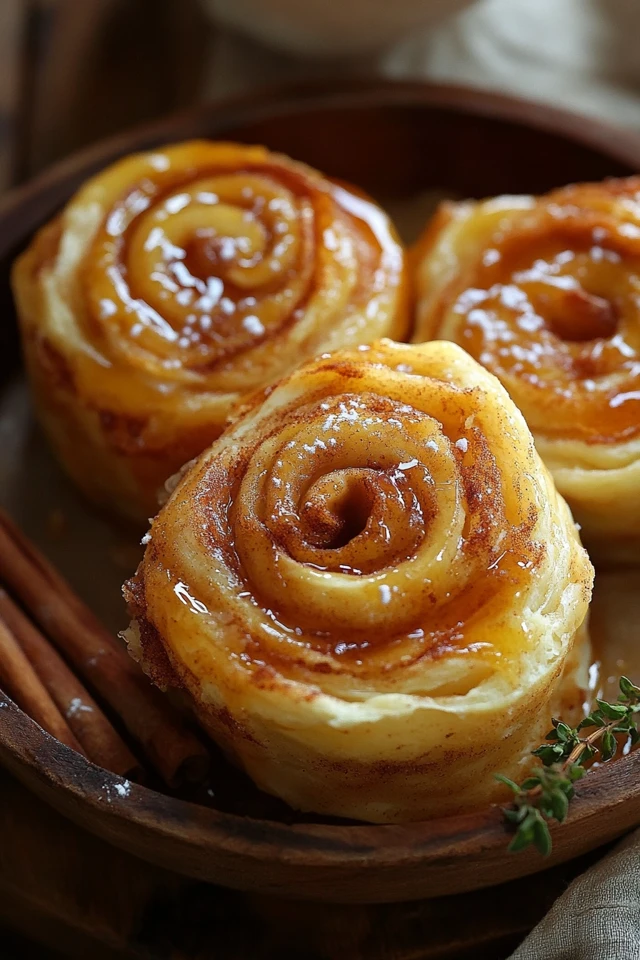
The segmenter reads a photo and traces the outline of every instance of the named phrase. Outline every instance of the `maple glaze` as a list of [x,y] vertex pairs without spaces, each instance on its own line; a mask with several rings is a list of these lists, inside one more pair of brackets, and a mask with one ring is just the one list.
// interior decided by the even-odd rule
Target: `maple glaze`
[[432,816],[445,809],[471,809],[500,792],[491,772],[519,769],[536,737],[544,736],[550,710],[570,715],[582,706],[589,652],[586,634],[580,630],[590,595],[592,571],[567,510],[536,453],[526,424],[498,382],[455,345],[440,342],[415,346],[383,341],[372,346],[333,354],[303,366],[245,412],[185,473],[151,528],[143,562],[126,590],[134,620],[129,636],[130,647],[158,685],[185,687],[204,726],[262,787],[299,808],[363,819],[389,821]]
[[312,169],[259,147],[196,141],[122,159],[83,186],[59,217],[41,231],[14,269],[14,285],[28,364],[43,422],[65,467],[92,499],[144,520],[156,511],[156,492],[168,477],[218,436],[234,404],[318,352],[406,331],[407,315],[403,250],[385,213],[359,192],[331,182]]
[[418,316],[414,339],[445,338],[458,343],[500,379],[527,419],[541,453],[590,541],[622,540],[636,537],[640,526],[640,499],[633,492],[637,487],[640,446],[640,177],[570,186],[541,197],[500,197],[482,202],[443,205],[417,246]]

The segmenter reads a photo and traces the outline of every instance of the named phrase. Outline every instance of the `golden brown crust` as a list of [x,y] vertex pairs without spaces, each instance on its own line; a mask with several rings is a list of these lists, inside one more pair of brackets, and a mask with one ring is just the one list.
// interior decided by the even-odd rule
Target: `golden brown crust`
[[640,177],[564,187],[543,197],[501,197],[478,203],[444,204],[413,252],[418,296],[415,342],[446,338],[459,344],[500,379],[527,419],[539,450],[594,549],[601,557],[615,543],[640,537],[640,315]]
[[305,358],[325,350],[407,331],[408,309],[402,248],[388,219],[373,202],[298,163],[259,147],[197,141],[121,160],[86,184],[57,219],[42,230],[14,267],[13,281],[28,365],[42,420],[64,466],[90,497],[121,512],[143,519],[155,512],[157,491],[165,480],[220,433],[234,405],[247,394],[262,390]]
[[[128,589],[136,654],[160,684],[184,686],[208,732],[264,787],[302,808],[372,820],[415,819],[442,811],[454,788],[461,810],[494,797],[493,771],[515,769],[561,698],[579,699],[571,651],[589,601],[592,573],[566,507],[537,456],[524,422],[498,382],[453,345],[437,343],[414,347],[384,341],[372,347],[325,357],[305,366],[275,387],[263,404],[248,409],[186,472],[153,524],[143,563]],[[583,655],[589,645],[582,635],[576,649]],[[167,657],[160,664],[158,643]]]

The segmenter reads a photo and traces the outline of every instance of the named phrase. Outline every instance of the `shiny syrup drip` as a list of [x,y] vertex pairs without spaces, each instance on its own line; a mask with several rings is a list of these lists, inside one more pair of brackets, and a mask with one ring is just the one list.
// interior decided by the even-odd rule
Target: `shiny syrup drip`
[[[597,577],[591,611],[590,628],[593,651],[593,659],[590,671],[590,690],[585,710],[594,706],[596,697],[616,701],[618,694],[618,682],[621,675],[627,675],[634,683],[640,683],[640,646],[637,641],[637,625],[640,621],[640,570],[602,571]],[[259,791],[249,779],[234,767],[220,754],[216,753],[214,760],[214,773],[209,782],[197,788],[187,788],[180,795],[199,804],[243,815],[265,818],[287,823],[308,822],[347,822],[295,811],[282,801]]]
[[549,236],[517,238],[489,250],[469,286],[458,298],[452,311],[465,321],[458,340],[477,359],[498,375],[535,427],[547,433],[576,436],[589,442],[616,442],[636,436],[640,429],[640,256],[629,253],[620,237],[604,239],[595,227],[589,237],[564,236],[561,223],[551,223]]
[[[97,300],[97,323],[112,324],[118,317],[133,345],[157,354],[169,371],[179,362],[197,370],[248,350],[303,316],[308,299],[317,295],[316,263],[326,259],[344,260],[352,272],[356,248],[360,276],[351,300],[343,307],[348,312],[364,306],[375,314],[380,296],[386,302],[389,286],[399,285],[403,269],[401,250],[390,232],[387,217],[371,202],[335,184],[274,158],[272,163],[246,162],[240,149],[237,167],[194,162],[189,180],[179,169],[162,174],[154,190],[133,188],[110,210],[102,240],[107,260],[96,250],[93,258],[104,266],[114,292]],[[332,205],[332,226],[319,230],[327,206]]]

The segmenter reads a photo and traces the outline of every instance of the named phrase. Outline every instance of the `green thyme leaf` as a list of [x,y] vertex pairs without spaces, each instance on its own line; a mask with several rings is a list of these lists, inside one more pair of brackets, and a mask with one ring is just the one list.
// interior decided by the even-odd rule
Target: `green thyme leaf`
[[536,821],[536,815],[537,811],[533,808],[529,808],[526,817],[520,825],[515,835],[508,848],[511,852],[516,852],[525,848],[534,842],[534,825]]
[[534,823],[533,832],[534,836],[533,841],[536,847],[542,855],[546,857],[550,854],[552,847],[552,843],[550,833],[546,822],[539,816]]
[[562,791],[568,800],[572,799],[574,794],[574,790],[573,785],[571,781],[567,779],[565,780],[558,780],[557,788]]
[[573,732],[571,728],[565,723],[559,722],[555,730],[560,741],[565,742],[573,736]]
[[634,685],[627,677],[623,676],[619,680],[619,685],[621,693],[624,697],[633,700],[640,699],[640,687]]
[[568,812],[569,804],[569,799],[561,789],[559,789],[552,792],[550,796],[551,807],[554,818],[560,823],[565,819]]
[[526,779],[522,784],[520,788],[521,791],[529,791],[536,788],[541,784],[541,778],[538,776],[533,776]]
[[571,781],[575,781],[581,779],[585,775],[586,771],[583,766],[576,764],[572,764],[567,768],[566,773],[568,777]]
[[597,751],[594,747],[590,745],[586,745],[580,757],[576,762],[584,768],[585,764],[595,757]]
[[495,774],[495,779],[510,788],[513,792],[517,794],[521,792],[521,787],[516,783],[512,780],[501,774]]
[[632,723],[629,718],[622,723],[615,726],[612,729],[614,733],[619,733],[626,734],[630,733],[632,727]]
[[589,715],[580,722],[577,729],[581,730],[585,728],[592,727],[601,726],[601,722],[595,719],[593,715]]
[[526,806],[516,808],[503,808],[503,813],[506,819],[510,822],[518,824],[522,822],[526,815],[527,811]]
[[617,720],[627,715],[627,707],[621,704],[612,704],[606,701],[601,700],[597,700],[598,705],[604,717],[610,720]]
[[615,737],[611,730],[606,730],[603,734],[601,742],[601,756],[603,761],[609,761],[614,757],[617,750],[617,742]]
[[533,755],[538,757],[546,767],[557,762],[564,756],[564,747],[560,744],[544,744],[533,751]]
[[[547,821],[563,822],[567,816],[570,802],[574,795],[574,783],[587,773],[585,767],[599,752],[603,762],[609,761],[615,756],[619,746],[616,735],[625,735],[632,747],[639,743],[640,688],[625,677],[620,677],[620,694],[617,704],[597,699],[597,707],[574,728],[556,718],[552,718],[552,728],[546,737],[546,741],[531,753],[543,764],[520,784],[499,774],[496,779],[508,786],[514,795],[513,805],[503,810],[506,820],[516,828],[509,849],[515,852],[533,844],[545,857],[551,852],[551,837]],[[587,737],[581,737],[580,731],[587,728],[596,728]]]

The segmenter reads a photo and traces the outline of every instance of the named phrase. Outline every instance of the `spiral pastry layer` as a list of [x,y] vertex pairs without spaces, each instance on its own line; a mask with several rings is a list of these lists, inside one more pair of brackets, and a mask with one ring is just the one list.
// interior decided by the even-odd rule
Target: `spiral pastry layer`
[[13,282],[29,370],[41,418],[64,467],[91,498],[126,515],[145,519],[157,510],[157,491],[166,479],[219,435],[232,407],[242,396],[264,388],[309,357],[330,350],[405,332],[407,312],[402,248],[385,214],[372,202],[350,188],[330,182],[310,168],[259,147],[197,141],[126,158],[102,172],[79,191],[60,216],[41,231],[14,268]]
[[381,822],[411,820],[478,806],[496,796],[495,771],[516,772],[528,748],[546,732],[551,708],[569,712],[581,703],[579,668],[588,654],[588,639],[580,630],[590,598],[592,571],[567,507],[537,455],[527,425],[496,379],[453,344],[404,345],[386,341],[318,359],[284,379],[263,402],[248,410],[185,472],[152,526],[143,562],[125,590],[134,620],[127,634],[131,650],[159,686],[180,686],[188,692],[203,726],[263,789],[304,810]]
[[640,177],[567,187],[543,197],[501,197],[478,203],[444,204],[417,246],[418,317],[414,340],[447,339],[458,343],[499,378],[527,419],[540,453],[581,526],[585,542],[599,559],[639,558],[640,518]]

